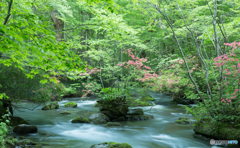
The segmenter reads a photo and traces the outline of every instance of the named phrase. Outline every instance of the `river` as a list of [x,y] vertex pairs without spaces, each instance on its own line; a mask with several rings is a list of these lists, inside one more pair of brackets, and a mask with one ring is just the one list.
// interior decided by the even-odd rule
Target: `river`
[[[59,101],[60,109],[52,110],[41,110],[42,106],[37,107],[35,110],[31,111],[25,109],[21,109],[21,111],[15,110],[14,115],[21,117],[28,121],[31,124],[38,126],[38,133],[25,135],[25,137],[33,141],[48,144],[43,147],[46,148],[89,148],[91,145],[106,142],[129,143],[134,148],[182,148],[201,147],[205,148],[210,147],[214,148],[218,146],[211,146],[209,141],[197,139],[193,137],[193,124],[178,124],[174,122],[180,117],[184,117],[186,111],[182,108],[170,107],[172,106],[170,97],[166,95],[158,93],[152,93],[151,95],[157,100],[153,102],[156,105],[152,107],[142,107],[146,113],[154,116],[154,119],[151,119],[143,121],[131,121],[119,122],[123,125],[120,127],[107,127],[104,125],[100,125],[76,123],[71,123],[71,119],[76,118],[82,111],[98,111],[99,107],[93,107],[93,105],[96,101],[93,97],[84,101],[80,98],[67,98],[60,102]],[[77,108],[64,108],[63,105],[71,100],[78,104]],[[60,115],[64,111],[72,112],[70,115]],[[30,107],[32,105],[28,103],[22,103],[20,104],[26,107]],[[186,116],[191,118],[190,113]],[[16,136],[15,134],[10,134]]]

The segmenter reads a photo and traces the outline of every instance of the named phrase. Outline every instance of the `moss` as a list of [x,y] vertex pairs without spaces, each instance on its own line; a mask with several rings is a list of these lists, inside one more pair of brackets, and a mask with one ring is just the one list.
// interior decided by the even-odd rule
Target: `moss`
[[50,110],[51,109],[50,106],[46,105],[41,109],[44,110]]
[[[219,139],[232,140],[236,140],[240,141],[240,136],[239,138],[240,133],[240,129],[238,128],[233,127],[226,123],[227,124],[222,123],[218,125],[216,123],[212,123],[208,120],[203,121],[202,119],[200,122],[196,122],[196,123],[193,130],[194,130],[196,134],[201,134],[205,136],[210,137],[212,139]],[[222,134],[219,134],[220,133]]]
[[73,107],[73,108],[77,107],[77,103],[73,102],[66,102],[68,103],[64,104],[64,107]]
[[80,116],[79,116],[75,118],[70,122],[75,123],[90,123],[89,119],[88,118],[84,118]]
[[43,107],[42,110],[48,110],[55,109],[59,109],[59,105],[58,102],[52,102],[48,104]]
[[139,100],[140,99],[137,99],[131,103],[130,107],[144,106],[152,106],[152,104],[148,102]]
[[190,121],[190,119],[184,117],[180,117],[180,119],[179,117],[177,121],[176,119],[176,123],[180,123],[178,124],[185,123],[191,123],[193,121]]
[[59,105],[58,102],[52,102],[48,104],[51,108],[52,109],[59,109]]
[[121,124],[117,122],[109,122],[105,125],[108,126],[121,126]]
[[139,100],[144,101],[155,101],[155,97],[154,99],[153,97],[148,95],[143,95],[145,96],[141,96],[143,97]]
[[91,146],[91,148],[98,148],[96,147],[100,146],[108,148],[132,148],[132,146],[127,143],[123,143],[109,142],[103,142],[105,143],[101,143],[96,145],[96,144]]

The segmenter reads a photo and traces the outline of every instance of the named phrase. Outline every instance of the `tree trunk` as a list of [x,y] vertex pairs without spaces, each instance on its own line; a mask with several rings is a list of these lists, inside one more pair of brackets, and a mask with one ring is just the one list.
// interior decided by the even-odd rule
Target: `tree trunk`
[[220,56],[220,48],[218,39],[217,30],[216,18],[217,16],[217,0],[214,0],[214,6],[213,21],[214,35],[215,49],[217,58],[218,57]]
[[56,31],[56,38],[58,42],[61,42],[62,41],[64,36],[62,32],[62,31],[64,27],[64,22],[60,19],[58,17],[59,14],[57,10],[53,10],[51,13],[51,19],[54,24],[54,28]]

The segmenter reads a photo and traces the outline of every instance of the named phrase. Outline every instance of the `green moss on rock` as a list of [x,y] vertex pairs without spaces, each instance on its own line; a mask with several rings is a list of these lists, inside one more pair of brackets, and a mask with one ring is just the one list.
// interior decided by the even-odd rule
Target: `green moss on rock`
[[235,127],[231,126],[227,123],[226,124],[222,123],[218,125],[214,123],[211,123],[210,119],[206,120],[202,119],[200,122],[196,122],[193,130],[196,134],[200,134],[211,138],[212,139],[219,139],[232,140],[236,140],[240,141],[240,129]]
[[128,120],[131,121],[135,121],[144,120],[148,120],[149,118],[149,116],[145,115],[127,115]]
[[117,122],[109,122],[105,125],[108,126],[121,126],[121,124]]
[[144,101],[155,101],[155,98],[151,97],[153,96],[147,95],[143,95],[145,96],[141,96],[143,97],[139,100]]
[[55,109],[59,109],[59,105],[58,102],[52,102],[48,104],[43,107],[42,110],[48,110]]
[[79,116],[75,118],[70,122],[75,123],[90,123],[89,119],[88,118],[84,118],[84,117]]
[[91,146],[90,148],[97,148],[101,147],[110,148],[132,148],[132,146],[127,143],[123,143],[109,142],[103,142],[105,143],[96,144]]
[[142,101],[138,99],[137,99],[131,103],[130,106],[131,107],[144,106],[152,106],[152,104],[150,102]]
[[77,107],[77,103],[73,102],[66,102],[68,103],[64,104],[64,107],[73,107],[73,108]]

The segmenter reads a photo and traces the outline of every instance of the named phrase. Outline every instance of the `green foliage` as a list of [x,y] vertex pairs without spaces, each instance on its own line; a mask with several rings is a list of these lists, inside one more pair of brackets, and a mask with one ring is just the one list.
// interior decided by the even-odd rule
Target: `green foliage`
[[149,102],[139,100],[141,99],[137,99],[133,101],[130,105],[130,107],[144,106],[151,106],[153,105]]
[[77,92],[76,93],[76,88],[75,88],[71,86],[71,87],[66,88],[68,87],[64,87],[63,91],[62,92],[61,96],[67,97],[70,96],[74,96]]
[[143,95],[141,99],[139,100],[144,101],[155,101],[155,98],[151,97],[153,96],[147,95]]
[[9,128],[11,128],[7,125],[11,122],[9,120],[9,116],[10,115],[6,114],[4,116],[3,115],[1,119],[0,117],[0,146],[4,148],[5,148],[5,137],[7,136]]
[[129,97],[131,94],[129,90],[127,89],[116,88],[112,88],[108,87],[110,88],[103,88],[101,92],[99,93],[99,97],[103,99],[114,99],[118,97]]

